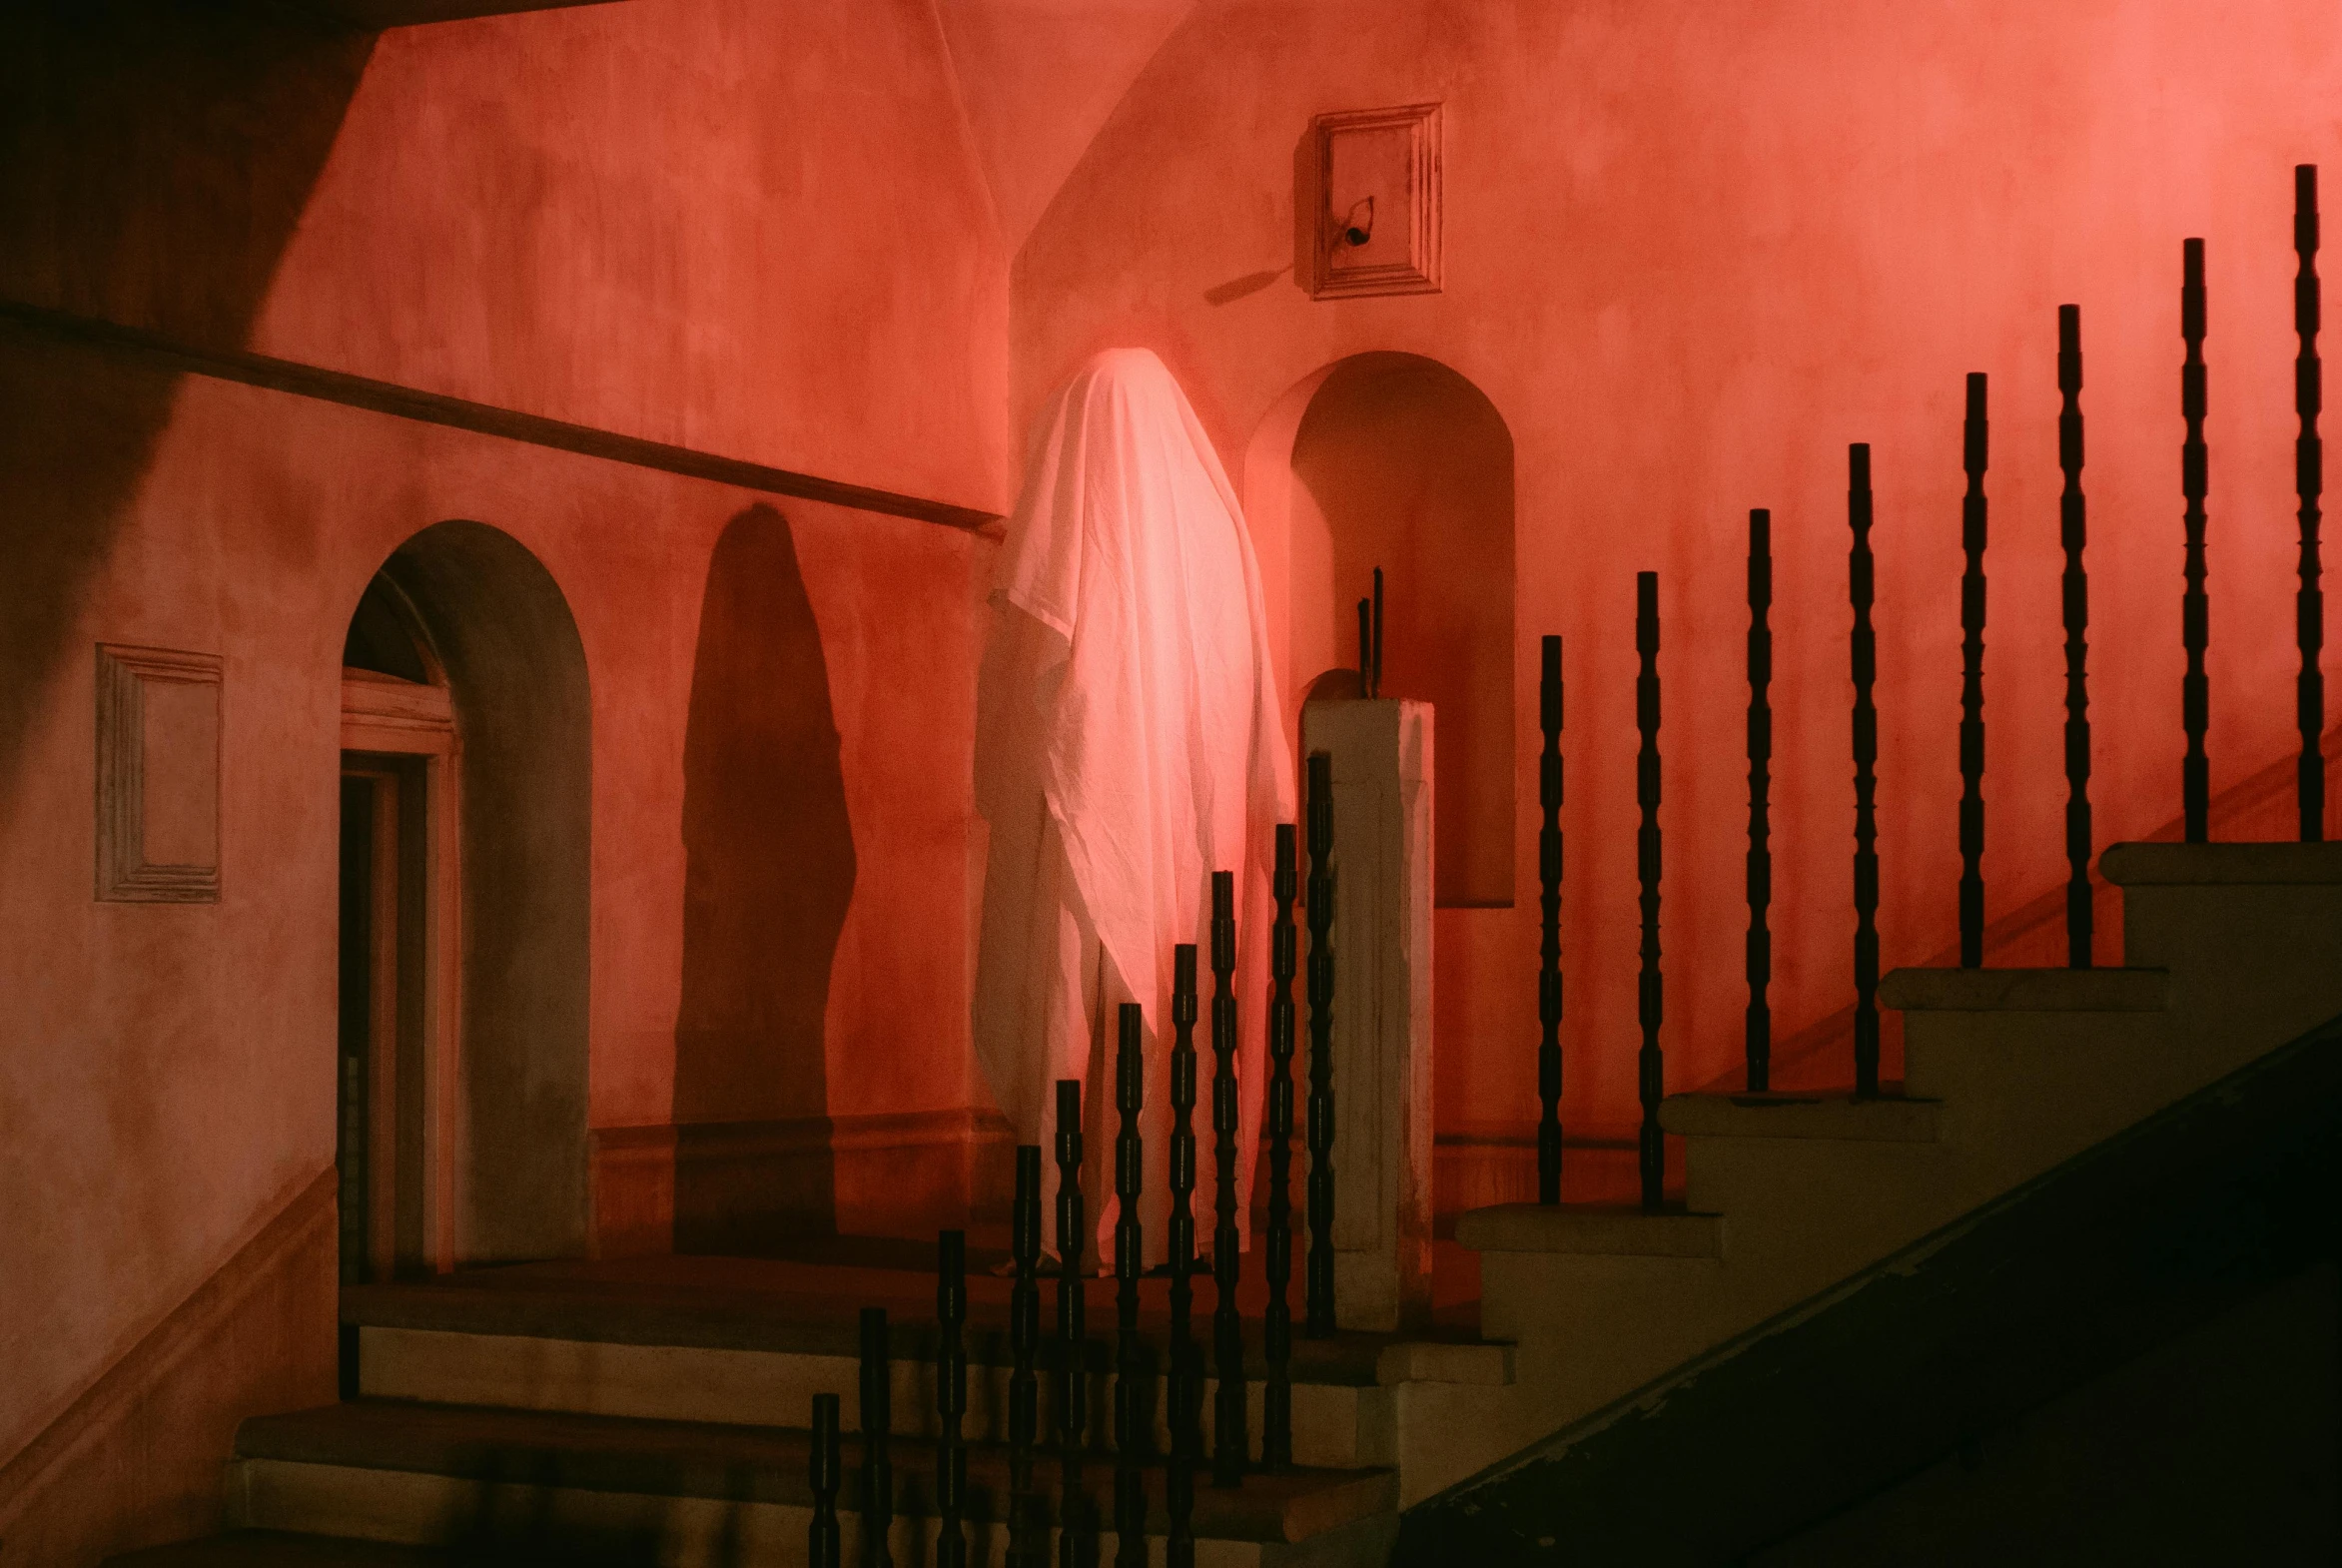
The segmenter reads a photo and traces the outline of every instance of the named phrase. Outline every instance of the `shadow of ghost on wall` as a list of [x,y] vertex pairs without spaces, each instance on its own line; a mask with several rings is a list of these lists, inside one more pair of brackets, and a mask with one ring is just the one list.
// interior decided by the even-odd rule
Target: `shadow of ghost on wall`
[[856,863],[822,641],[785,517],[760,504],[732,519],[710,560],[697,643],[685,738],[682,824],[686,863],[681,997],[675,1035],[675,1247],[680,1252],[760,1252],[789,1236],[835,1230],[834,1166],[829,1146],[824,1026],[831,970],[853,891]]

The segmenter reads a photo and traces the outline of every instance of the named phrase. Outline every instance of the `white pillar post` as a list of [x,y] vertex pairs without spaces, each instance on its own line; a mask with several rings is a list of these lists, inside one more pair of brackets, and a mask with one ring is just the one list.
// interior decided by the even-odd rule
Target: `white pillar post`
[[1378,699],[1313,702],[1302,710],[1303,751],[1330,753],[1334,800],[1333,1044],[1335,1304],[1337,1324],[1346,1329],[1393,1331],[1427,1320],[1431,1310],[1433,1126],[1431,1113],[1433,710],[1428,702]]

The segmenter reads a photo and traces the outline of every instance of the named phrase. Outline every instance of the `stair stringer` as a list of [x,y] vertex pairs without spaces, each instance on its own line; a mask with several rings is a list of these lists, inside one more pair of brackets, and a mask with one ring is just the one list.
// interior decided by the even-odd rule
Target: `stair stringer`
[[[2297,1283],[2325,1303],[2291,1325],[2307,1342],[2262,1360],[2263,1373],[2282,1361],[2308,1381],[2293,1411],[2300,1448],[2262,1449],[2257,1473],[2227,1477],[2239,1494],[2209,1493],[2166,1465],[2160,1492],[2123,1503],[2255,1561],[2328,1560],[2332,1528],[2315,1499],[2322,1358],[2338,1246],[2333,1195],[2342,1173],[2342,1015],[1795,1306],[1696,1357],[1408,1513],[1396,1563],[1702,1564],[1744,1561],[1946,1460],[2166,1345],[2233,1318],[2237,1306]],[[1969,1561],[1933,1538],[1910,1543],[1918,1558]],[[2141,1432],[2108,1433],[2114,1451],[2135,1457]],[[2087,1530],[2066,1529],[2063,1551],[2086,1555]],[[1874,1536],[1870,1561],[1894,1558],[1896,1544]],[[2062,1516],[2066,1498],[2053,1491],[2038,1499]]]

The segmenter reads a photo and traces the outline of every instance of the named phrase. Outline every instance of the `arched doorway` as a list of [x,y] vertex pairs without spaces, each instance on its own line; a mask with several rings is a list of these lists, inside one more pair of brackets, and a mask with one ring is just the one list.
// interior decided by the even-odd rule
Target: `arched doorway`
[[1287,610],[1285,665],[1293,710],[1310,695],[1354,692],[1356,606],[1378,565],[1387,576],[1382,694],[1430,701],[1436,708],[1435,902],[1443,906],[1502,906],[1513,901],[1515,535],[1513,445],[1507,425],[1490,400],[1466,379],[1434,360],[1378,351],[1350,357],[1318,371],[1291,389],[1265,418],[1246,455],[1246,504],[1263,556],[1282,558]]
[[422,530],[391,554],[360,595],[344,651],[341,1082],[346,1279],[479,1262],[583,1254],[589,1237],[587,1159],[590,717],[582,644],[559,588],[538,560],[508,535],[477,522],[447,521]]
[[447,1076],[459,1056],[454,1006],[460,994],[457,862],[450,839],[456,811],[458,752],[446,672],[412,604],[390,578],[380,573],[369,583],[351,620],[342,657],[342,747],[339,899],[337,1168],[340,1181],[341,1277],[347,1284],[444,1269],[452,1265],[451,1163],[444,1131],[454,1120]]

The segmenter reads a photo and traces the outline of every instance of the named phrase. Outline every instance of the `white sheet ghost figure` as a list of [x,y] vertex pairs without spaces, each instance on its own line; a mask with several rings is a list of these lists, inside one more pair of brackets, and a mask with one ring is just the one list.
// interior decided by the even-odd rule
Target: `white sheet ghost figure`
[[1213,870],[1233,872],[1236,881],[1239,1122],[1235,1210],[1243,1233],[1263,1105],[1272,827],[1293,817],[1294,780],[1280,722],[1257,568],[1238,505],[1208,438],[1176,383],[1152,352],[1118,349],[1093,358],[1046,404],[1031,444],[1025,483],[997,564],[988,642],[979,680],[975,801],[991,828],[973,1023],[977,1055],[1018,1142],[1044,1146],[1045,1194],[1054,1195],[1055,1081],[1085,1084],[1085,1191],[1102,1260],[1111,1261],[1116,1017],[1122,1001],[1145,1006],[1145,1183],[1141,1209],[1150,1263],[1166,1256],[1173,945],[1199,946],[1196,1236],[1209,1248],[1216,1195],[1211,1125],[1209,886]]

